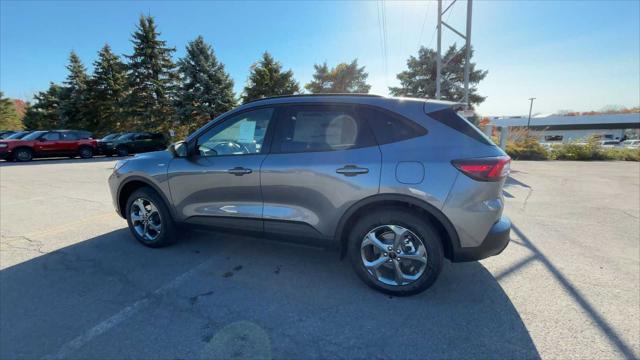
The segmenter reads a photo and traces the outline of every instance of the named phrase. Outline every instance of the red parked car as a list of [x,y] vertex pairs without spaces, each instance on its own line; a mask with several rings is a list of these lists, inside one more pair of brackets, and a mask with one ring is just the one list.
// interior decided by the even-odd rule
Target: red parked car
[[55,130],[51,131],[35,131],[21,139],[13,140],[0,140],[0,157],[8,160],[25,161],[29,161],[37,157],[46,157],[67,156],[72,158],[79,156],[82,158],[91,158],[97,151],[97,141],[91,138],[91,134],[85,131],[69,130]]

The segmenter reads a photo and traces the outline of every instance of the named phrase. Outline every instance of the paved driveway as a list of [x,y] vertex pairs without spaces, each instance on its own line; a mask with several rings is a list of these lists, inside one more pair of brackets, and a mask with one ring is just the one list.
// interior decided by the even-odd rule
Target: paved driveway
[[511,244],[502,255],[476,263],[446,264],[440,280],[428,292],[409,298],[394,298],[374,292],[362,284],[335,252],[222,234],[188,232],[174,247],[154,250],[141,247],[130,237],[125,222],[114,214],[105,182],[113,163],[111,159],[38,161],[27,164],[0,163],[0,358],[296,358],[536,358],[587,358],[638,357],[640,353],[640,194],[640,168],[637,163],[515,162],[513,176],[505,189],[507,212],[515,224]]

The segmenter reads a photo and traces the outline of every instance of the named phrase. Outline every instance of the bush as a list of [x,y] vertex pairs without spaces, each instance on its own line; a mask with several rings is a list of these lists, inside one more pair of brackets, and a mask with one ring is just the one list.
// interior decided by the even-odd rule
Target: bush
[[521,138],[516,141],[511,141],[507,142],[506,151],[511,158],[515,160],[548,160],[549,155],[546,149],[540,145],[536,138],[532,136],[527,136]]
[[551,158],[559,160],[576,160],[580,161],[601,160],[640,161],[640,149],[610,148],[603,148],[599,145],[599,141],[592,137],[587,143],[572,143],[556,146],[551,152]]

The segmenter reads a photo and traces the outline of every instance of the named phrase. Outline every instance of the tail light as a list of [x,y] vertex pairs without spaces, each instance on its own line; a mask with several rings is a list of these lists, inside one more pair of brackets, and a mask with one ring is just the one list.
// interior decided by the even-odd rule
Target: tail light
[[510,171],[510,157],[506,156],[501,156],[497,157],[476,158],[452,161],[452,164],[459,170],[466,175],[478,181],[498,181],[509,175]]

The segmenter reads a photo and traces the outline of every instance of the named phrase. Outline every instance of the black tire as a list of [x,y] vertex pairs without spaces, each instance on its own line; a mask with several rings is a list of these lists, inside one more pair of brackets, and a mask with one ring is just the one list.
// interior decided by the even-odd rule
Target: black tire
[[78,154],[81,158],[86,159],[92,158],[93,156],[93,150],[91,147],[85,146],[83,146],[78,149]]
[[[160,195],[154,190],[148,187],[142,187],[132,193],[127,200],[126,207],[126,217],[129,228],[134,237],[141,243],[146,246],[154,248],[164,247],[173,243],[176,241],[176,225],[166,205]],[[142,199],[150,202],[156,207],[158,212],[161,226],[159,234],[156,238],[152,239],[145,237],[139,233],[132,219],[132,208],[137,199]]]
[[[421,216],[401,207],[392,207],[388,209],[374,211],[359,219],[351,232],[348,241],[348,256],[357,275],[369,286],[379,291],[396,296],[405,296],[417,294],[424,291],[434,284],[441,271],[444,259],[444,254],[441,239],[433,225]],[[421,276],[415,280],[406,284],[390,285],[379,280],[365,268],[361,254],[361,246],[365,237],[371,231],[385,225],[397,225],[407,229],[418,237],[424,246],[427,256],[426,265]]]
[[13,155],[13,159],[18,162],[24,162],[31,161],[33,158],[33,152],[31,149],[27,148],[19,148],[14,151]]
[[116,151],[117,156],[123,157],[129,155],[129,150],[125,146],[121,146],[117,148]]

